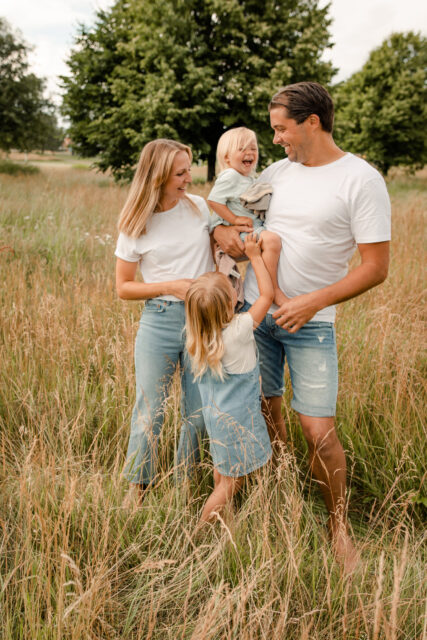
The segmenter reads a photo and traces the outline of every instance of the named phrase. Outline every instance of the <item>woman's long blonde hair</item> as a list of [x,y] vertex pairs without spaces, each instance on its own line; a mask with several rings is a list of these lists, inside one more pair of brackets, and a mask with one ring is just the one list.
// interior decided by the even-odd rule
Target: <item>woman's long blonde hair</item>
[[224,346],[222,338],[222,330],[233,318],[234,312],[232,298],[230,294],[230,286],[226,276],[217,272],[210,272],[201,276],[190,285],[185,299],[186,319],[186,347],[191,360],[193,373],[196,379],[200,378],[209,368],[213,374],[222,380],[224,379],[224,372],[221,361],[224,354]]
[[[175,157],[179,152],[184,151],[192,162],[192,153],[190,147],[174,140],[166,139],[157,139],[146,144],[142,150],[126,201],[121,211],[118,223],[118,230],[132,237],[138,237],[145,233],[147,224],[152,216],[158,209],[162,194],[163,187],[170,176]],[[200,212],[192,200],[185,196],[188,203],[195,211]]]
[[254,142],[258,149],[256,133],[252,130],[245,127],[237,127],[228,130],[219,138],[217,146],[216,157],[219,173],[228,168],[229,168],[228,159],[231,153],[232,153],[238,149],[245,149]]

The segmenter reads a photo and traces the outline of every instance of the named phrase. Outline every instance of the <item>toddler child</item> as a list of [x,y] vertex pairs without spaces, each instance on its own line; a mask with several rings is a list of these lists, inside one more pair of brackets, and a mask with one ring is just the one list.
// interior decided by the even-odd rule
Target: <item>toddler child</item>
[[272,279],[274,291],[274,302],[279,306],[286,301],[286,297],[279,288],[277,280],[277,267],[281,249],[281,242],[279,237],[274,233],[265,230],[261,219],[243,206],[239,198],[246,191],[255,183],[255,171],[258,159],[258,146],[255,132],[244,127],[238,127],[226,131],[219,139],[217,149],[217,161],[219,172],[214,185],[207,198],[209,205],[219,218],[216,224],[235,225],[240,232],[243,241],[249,229],[262,237],[261,247],[263,260]]
[[257,279],[260,295],[247,313],[234,314],[236,294],[228,278],[219,272],[206,273],[195,280],[190,286],[185,299],[186,317],[186,346],[191,360],[193,372],[201,395],[203,416],[209,436],[211,454],[214,467],[214,489],[204,507],[200,523],[207,522],[228,503],[242,485],[244,476],[266,464],[272,455],[270,441],[265,421],[261,413],[261,400],[260,377],[254,334],[254,330],[265,316],[273,300],[273,285],[261,255],[260,239],[254,234],[248,234],[245,240],[245,251],[252,264]]

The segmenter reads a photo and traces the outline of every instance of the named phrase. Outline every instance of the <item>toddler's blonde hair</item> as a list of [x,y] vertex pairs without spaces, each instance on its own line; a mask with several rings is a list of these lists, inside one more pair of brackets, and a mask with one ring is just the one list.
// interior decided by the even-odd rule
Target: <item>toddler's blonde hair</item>
[[190,285],[185,299],[186,321],[186,347],[189,354],[195,379],[200,378],[209,368],[215,376],[224,381],[224,372],[221,361],[224,354],[224,346],[222,338],[222,330],[232,320],[234,313],[233,302],[230,293],[230,284],[226,276],[218,272],[209,272],[199,277]]
[[[130,188],[128,196],[119,217],[118,226],[119,231],[123,232],[132,237],[138,237],[145,233],[147,224],[158,208],[163,192],[163,188],[170,176],[176,155],[183,150],[192,162],[192,153],[190,147],[174,140],[168,139],[157,139],[148,143],[143,147]],[[196,213],[200,213],[196,205],[188,196],[183,196],[187,203]]]
[[237,127],[228,130],[221,136],[218,142],[216,156],[218,167],[218,171],[220,172],[228,168],[227,158],[235,151],[238,149],[246,149],[253,141],[258,148],[257,139],[255,132],[245,127]]

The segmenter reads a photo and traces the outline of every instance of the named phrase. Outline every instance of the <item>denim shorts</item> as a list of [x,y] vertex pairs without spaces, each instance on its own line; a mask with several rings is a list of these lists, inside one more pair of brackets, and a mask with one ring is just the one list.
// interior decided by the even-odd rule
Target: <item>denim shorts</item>
[[[265,229],[264,224],[260,218],[254,215],[253,220],[253,230],[251,233],[255,234],[258,239],[260,235]],[[249,232],[241,232],[240,234],[240,238],[243,242],[248,235],[249,235]],[[251,217],[253,216],[248,216]]]
[[[284,389],[284,366],[286,361],[288,365],[291,379],[293,396],[291,403],[292,408],[303,415],[318,417],[330,417],[335,415],[338,386],[338,372],[335,330],[333,323],[325,322],[309,322],[293,334],[278,326],[271,314],[267,315],[254,333],[259,353],[262,390],[265,398],[282,396]],[[241,311],[246,311],[251,307],[246,301]]]

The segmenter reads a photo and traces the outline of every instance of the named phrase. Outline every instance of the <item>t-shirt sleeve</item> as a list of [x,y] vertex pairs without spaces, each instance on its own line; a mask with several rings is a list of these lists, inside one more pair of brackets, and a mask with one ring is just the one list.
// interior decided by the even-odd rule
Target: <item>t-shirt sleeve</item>
[[228,200],[238,197],[241,194],[236,194],[236,184],[235,177],[232,171],[227,170],[224,174],[220,174],[217,179],[207,198],[207,199],[221,204],[226,205]]
[[196,203],[203,218],[206,222],[208,227],[208,232],[211,233],[216,226],[216,216],[211,213],[207,204],[204,198],[199,197]]
[[235,315],[233,319],[233,332],[235,339],[243,343],[246,343],[254,337],[253,328],[253,318],[249,312],[243,312]]
[[118,238],[115,252],[115,256],[125,261],[130,262],[138,262],[142,256],[136,250],[136,239],[129,236],[121,232]]
[[351,227],[356,243],[360,244],[387,241],[391,239],[391,208],[390,201],[386,186],[382,176],[377,176],[366,182],[360,190],[353,204],[352,209]]

